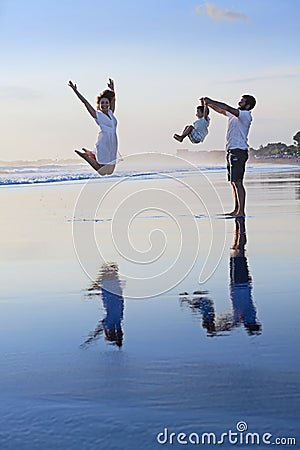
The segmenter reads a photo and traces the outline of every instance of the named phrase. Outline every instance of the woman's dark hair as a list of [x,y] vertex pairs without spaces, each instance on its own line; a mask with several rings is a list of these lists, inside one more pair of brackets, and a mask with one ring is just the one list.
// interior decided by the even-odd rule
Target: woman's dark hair
[[104,89],[97,97],[97,101],[96,99],[97,104],[99,104],[101,99],[103,98],[107,98],[110,103],[112,99],[115,98],[115,92],[109,89]]
[[243,97],[246,101],[246,104],[251,108],[249,108],[250,110],[254,108],[256,104],[256,100],[252,95],[244,94],[246,95],[242,95],[242,99]]

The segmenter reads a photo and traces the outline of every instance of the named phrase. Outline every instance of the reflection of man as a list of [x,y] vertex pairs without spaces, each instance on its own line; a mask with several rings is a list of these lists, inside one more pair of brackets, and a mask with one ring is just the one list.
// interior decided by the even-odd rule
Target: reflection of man
[[89,295],[92,295],[93,291],[100,291],[104,308],[106,312],[106,315],[104,319],[100,321],[94,332],[90,333],[89,337],[84,344],[88,344],[95,340],[103,333],[104,333],[106,340],[121,348],[123,341],[123,333],[121,324],[123,319],[124,301],[122,289],[121,280],[119,279],[118,268],[117,264],[111,263],[109,264],[104,264],[101,268],[98,277],[89,290],[90,291]]
[[255,97],[245,94],[241,98],[238,104],[238,109],[221,102],[213,100],[207,97],[203,99],[206,105],[210,107],[219,113],[228,117],[228,123],[226,139],[227,162],[228,176],[228,181],[231,182],[234,200],[234,210],[228,214],[235,217],[245,216],[245,200],[246,194],[243,182],[245,167],[248,157],[248,134],[252,120],[251,111],[254,107],[256,103]]
[[230,261],[230,296],[232,304],[232,313],[228,313],[216,315],[213,301],[206,295],[209,291],[194,291],[192,299],[187,292],[180,294],[180,302],[189,306],[193,312],[200,313],[202,318],[202,327],[206,329],[208,336],[216,336],[225,335],[234,328],[243,324],[249,335],[261,334],[261,325],[257,319],[257,314],[252,295],[252,281],[249,273],[248,262],[245,253],[246,238],[245,219],[244,217],[235,218],[235,227],[234,240],[231,252]]
[[257,315],[255,306],[252,297],[252,282],[249,272],[248,263],[245,254],[246,237],[245,220],[244,218],[235,218],[235,230],[234,239],[230,261],[230,297],[232,302],[233,314],[233,326],[243,323],[249,334],[260,334],[261,326],[257,319]]

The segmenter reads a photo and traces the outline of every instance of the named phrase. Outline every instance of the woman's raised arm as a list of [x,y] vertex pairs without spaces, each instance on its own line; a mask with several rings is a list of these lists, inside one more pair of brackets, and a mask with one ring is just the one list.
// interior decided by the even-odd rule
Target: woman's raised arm
[[75,84],[71,81],[69,81],[68,85],[68,87],[69,85],[76,95],[84,105],[90,114],[95,120],[96,118],[96,111],[84,97],[80,93],[77,89],[77,85]]
[[[109,77],[109,82],[107,84],[108,88],[115,93],[114,81],[110,78]],[[110,101],[110,108],[113,113],[114,113],[115,109],[115,95]]]

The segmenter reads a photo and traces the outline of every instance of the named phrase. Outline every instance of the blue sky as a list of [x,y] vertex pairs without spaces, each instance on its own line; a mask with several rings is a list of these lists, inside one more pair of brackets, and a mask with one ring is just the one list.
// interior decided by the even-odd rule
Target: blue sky
[[[168,0],[136,1],[70,0],[0,0],[0,28],[2,69],[0,76],[1,122],[1,159],[67,158],[73,155],[73,148],[92,147],[97,137],[97,127],[67,85],[69,78],[77,83],[79,89],[93,105],[97,93],[104,88],[108,77],[114,78],[116,84],[120,150],[125,155],[142,151],[155,151],[173,153],[179,148],[197,148],[186,142],[179,144],[172,139],[173,134],[195,120],[195,110],[200,96],[206,95],[235,106],[243,93],[250,93],[257,98],[257,106],[253,112],[254,120],[250,135],[250,145],[256,148],[261,144],[280,141],[292,144],[292,137],[300,128],[298,116],[300,65],[298,61],[300,5],[299,0],[216,0],[212,1]],[[204,143],[199,145],[197,149],[224,149],[226,119],[212,112],[210,132]]]

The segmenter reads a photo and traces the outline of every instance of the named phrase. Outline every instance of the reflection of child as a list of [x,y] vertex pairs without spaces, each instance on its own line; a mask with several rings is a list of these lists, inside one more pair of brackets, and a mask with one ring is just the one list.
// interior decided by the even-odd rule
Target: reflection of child
[[202,105],[196,108],[196,115],[198,119],[191,125],[187,125],[184,129],[181,135],[175,133],[173,136],[177,141],[182,142],[184,138],[188,136],[191,142],[195,144],[203,142],[205,138],[208,133],[208,128],[210,120],[208,116],[209,112],[209,108],[205,105],[203,100],[201,100]]
[[197,312],[199,311],[202,317],[202,327],[206,329],[208,336],[214,336],[216,331],[215,324],[215,311],[213,301],[207,297],[208,291],[194,291],[192,300],[188,298],[189,294],[187,292],[180,294],[181,299],[181,303],[187,302],[188,306],[194,311]]

